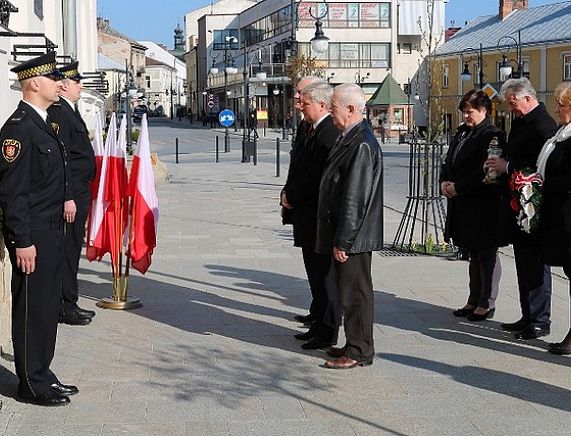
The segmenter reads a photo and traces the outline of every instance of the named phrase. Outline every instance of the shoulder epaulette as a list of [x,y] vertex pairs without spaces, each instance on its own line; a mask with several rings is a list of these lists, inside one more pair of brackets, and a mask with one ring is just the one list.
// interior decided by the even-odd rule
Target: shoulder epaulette
[[8,121],[9,124],[18,124],[25,118],[27,114],[25,111],[21,110],[16,110],[18,111],[14,112]]

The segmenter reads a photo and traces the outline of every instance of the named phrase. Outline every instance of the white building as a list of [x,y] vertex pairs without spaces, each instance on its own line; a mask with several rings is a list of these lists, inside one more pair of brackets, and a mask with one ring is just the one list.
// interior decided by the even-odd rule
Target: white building
[[165,114],[171,117],[171,106],[172,108],[173,117],[180,106],[186,110],[187,96],[187,69],[185,63],[171,54],[163,47],[151,41],[140,41],[138,42],[147,47],[146,56],[146,86],[149,108],[153,111],[158,104],[163,105]]
[[[244,62],[250,83],[249,94],[258,96],[253,105],[266,110],[268,114],[279,112],[273,123],[279,124],[285,112],[269,110],[273,100],[274,89],[281,94],[285,83],[290,82],[284,70],[290,55],[297,53],[316,59],[324,77],[332,84],[353,82],[361,85],[368,96],[372,95],[390,71],[403,90],[409,81],[418,87],[423,85],[422,80],[414,80],[427,51],[430,27],[434,47],[443,41],[445,0],[378,0],[363,2],[340,0],[334,3],[314,1],[296,1],[292,19],[291,0],[263,0],[240,12],[205,13],[198,20],[198,34],[196,88],[197,97],[204,92],[215,95],[218,101],[224,101],[225,81],[227,86],[228,106],[237,110],[244,107]],[[312,53],[309,40],[314,37],[316,16],[321,17],[324,33],[329,39],[328,49],[323,53]],[[254,78],[260,53],[263,59],[263,65],[268,77],[262,83]],[[224,66],[235,65],[239,73],[225,77]],[[227,36],[237,38],[237,44],[224,43]],[[218,69],[218,74],[208,74],[212,66]],[[286,94],[291,96],[291,88],[287,87]],[[420,117],[422,110],[417,110],[414,114]]]
[[[11,3],[13,7],[8,17],[3,17],[2,29],[6,34],[0,38],[0,76],[8,79],[9,86],[0,87],[0,99],[3,103],[0,109],[0,119],[3,123],[15,109],[21,97],[16,75],[9,72],[12,67],[23,61],[53,49],[57,52],[59,63],[68,63],[71,58],[78,60],[81,72],[95,72],[98,66],[97,57],[96,0],[13,0],[5,4]],[[90,129],[94,126],[96,117],[100,115],[103,109],[104,97],[97,91],[85,88],[79,105],[83,116]],[[33,49],[22,47],[24,45],[34,45]],[[34,33],[33,37],[20,35]]]

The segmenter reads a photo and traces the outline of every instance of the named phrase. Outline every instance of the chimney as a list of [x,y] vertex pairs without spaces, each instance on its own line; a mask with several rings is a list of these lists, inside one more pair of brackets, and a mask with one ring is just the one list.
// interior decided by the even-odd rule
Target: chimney
[[515,10],[525,10],[529,8],[529,0],[500,0],[499,5],[499,14],[500,20],[503,20],[510,14]]

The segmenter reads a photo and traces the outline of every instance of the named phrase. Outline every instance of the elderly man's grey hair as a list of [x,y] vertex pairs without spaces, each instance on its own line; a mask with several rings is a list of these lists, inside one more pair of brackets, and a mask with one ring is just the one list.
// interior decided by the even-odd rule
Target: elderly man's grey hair
[[332,87],[328,84],[321,81],[319,82],[315,82],[308,85],[303,89],[302,94],[304,96],[308,96],[313,101],[320,103],[324,103],[329,108],[331,103],[331,99],[334,91]]
[[502,86],[500,90],[499,94],[502,100],[506,101],[506,94],[509,93],[515,95],[515,97],[520,98],[527,96],[537,99],[537,95],[536,91],[529,80],[525,78],[518,78],[508,79]]
[[339,102],[344,106],[353,105],[355,108],[356,112],[363,112],[365,105],[365,95],[361,87],[356,84],[348,83],[344,83],[346,84],[341,84],[335,87],[335,93],[337,94]]
[[297,83],[298,84],[302,81],[304,81],[305,85],[306,86],[307,86],[314,83],[325,83],[324,79],[316,76],[303,76],[305,77],[301,77]]

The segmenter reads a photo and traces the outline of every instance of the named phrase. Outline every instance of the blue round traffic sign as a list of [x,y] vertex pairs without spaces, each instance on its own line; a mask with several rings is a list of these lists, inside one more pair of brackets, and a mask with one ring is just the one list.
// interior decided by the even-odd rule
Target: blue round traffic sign
[[228,127],[232,125],[235,121],[235,116],[233,112],[229,109],[225,109],[220,112],[219,117],[220,124],[225,127]]

